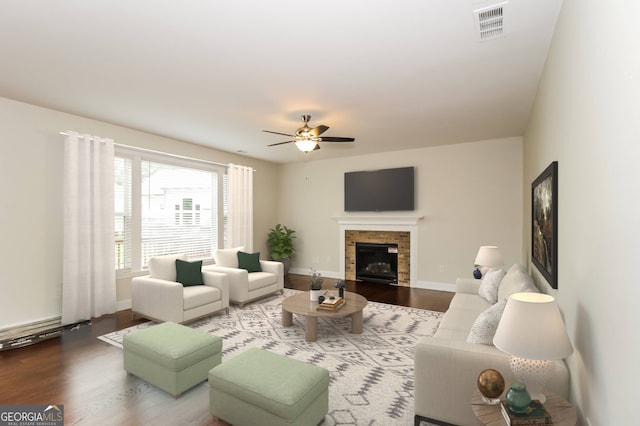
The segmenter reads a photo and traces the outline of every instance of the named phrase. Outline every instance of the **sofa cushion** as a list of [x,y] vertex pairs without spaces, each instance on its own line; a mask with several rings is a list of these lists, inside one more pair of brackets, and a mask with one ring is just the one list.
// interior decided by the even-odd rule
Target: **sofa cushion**
[[469,294],[463,293],[456,293],[453,298],[451,302],[448,310],[461,309],[472,310],[476,312],[476,316],[481,312],[488,308],[491,304],[484,299],[476,295]]
[[192,286],[184,287],[183,300],[183,307],[184,311],[219,301],[223,297],[220,289],[206,285],[200,286]]
[[452,330],[461,332],[461,340],[465,340],[474,322],[480,313],[487,309],[491,305],[482,298],[477,295],[473,295],[461,293],[456,293],[447,311],[443,317],[439,325],[439,330]]
[[256,272],[248,274],[248,290],[253,291],[277,283],[277,275],[267,272]]
[[468,330],[459,330],[447,329],[439,327],[435,333],[434,332],[433,338],[441,339],[451,341],[460,342],[464,342],[468,335]]
[[478,294],[490,303],[495,304],[498,300],[498,289],[501,282],[506,273],[503,269],[495,269],[487,272],[483,278],[478,291]]
[[507,299],[502,299],[481,313],[480,313],[472,326],[469,334],[466,340],[469,343],[493,345],[493,339],[503,312],[506,306]]
[[252,253],[246,253],[242,251],[238,251],[237,255],[238,257],[238,268],[247,270],[249,273],[256,272],[262,272],[260,261],[260,252]]
[[238,257],[237,253],[242,250],[244,250],[243,246],[234,248],[226,249],[218,249],[214,254],[214,258],[216,265],[221,266],[234,268],[238,268]]
[[531,277],[524,266],[519,264],[514,264],[507,272],[500,284],[498,291],[498,300],[507,299],[514,293],[521,292],[538,292],[538,291]]
[[148,264],[149,274],[152,278],[161,279],[169,281],[176,282],[177,275],[176,266],[176,259],[186,260],[186,254],[174,254],[172,255],[154,256],[149,259],[147,263]]
[[462,340],[466,339],[470,329],[479,313],[473,310],[458,309],[450,310],[443,316],[438,328],[438,329],[447,330],[458,331],[462,333]]
[[175,259],[176,275],[176,281],[180,283],[184,286],[203,285],[204,283],[202,273],[202,261],[189,262],[179,259]]

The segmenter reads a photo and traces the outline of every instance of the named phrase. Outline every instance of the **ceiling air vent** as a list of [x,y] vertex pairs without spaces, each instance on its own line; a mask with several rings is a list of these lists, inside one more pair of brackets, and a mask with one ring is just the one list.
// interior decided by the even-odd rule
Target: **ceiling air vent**
[[477,32],[480,40],[483,41],[498,38],[504,35],[504,13],[507,3],[507,1],[487,8],[479,9],[474,11]]

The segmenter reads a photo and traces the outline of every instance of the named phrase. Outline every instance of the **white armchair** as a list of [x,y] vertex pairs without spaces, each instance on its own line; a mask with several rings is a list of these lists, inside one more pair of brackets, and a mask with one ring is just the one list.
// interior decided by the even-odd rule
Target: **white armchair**
[[242,251],[243,247],[228,249],[218,249],[214,255],[215,264],[203,267],[203,271],[222,273],[227,275],[229,279],[229,297],[230,303],[238,304],[241,308],[247,303],[261,298],[276,292],[282,293],[284,288],[284,266],[281,262],[261,260],[258,259],[259,253],[248,254],[255,257],[254,264],[259,263],[259,267],[253,268],[261,271],[249,272],[249,270],[240,268],[238,260],[238,252]]
[[169,321],[179,323],[185,323],[224,310],[228,313],[229,301],[229,280],[227,275],[211,271],[202,270],[202,280],[205,285],[184,285],[177,281],[176,259],[187,260],[185,255],[153,256],[148,262],[150,275],[132,278],[132,314],[158,321]]

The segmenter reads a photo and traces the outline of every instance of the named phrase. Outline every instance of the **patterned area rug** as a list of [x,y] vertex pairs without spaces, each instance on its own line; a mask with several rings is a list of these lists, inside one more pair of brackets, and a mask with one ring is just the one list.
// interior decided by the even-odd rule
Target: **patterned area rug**
[[[328,369],[330,373],[329,412],[322,425],[413,425],[413,359],[415,343],[421,336],[433,335],[443,314],[436,312],[373,302],[369,302],[364,311],[364,332],[358,335],[350,333],[351,318],[320,318],[318,324],[318,341],[307,343],[304,339],[304,317],[294,315],[293,327],[283,327],[281,323],[281,303],[285,297],[295,294],[295,290],[285,289],[285,293],[246,306],[242,309],[232,306],[229,315],[220,314],[187,324],[191,327],[220,336],[223,340],[222,362],[251,347],[259,347]],[[102,340],[122,348],[122,338],[132,330],[145,328],[155,323],[150,322],[98,337]]]

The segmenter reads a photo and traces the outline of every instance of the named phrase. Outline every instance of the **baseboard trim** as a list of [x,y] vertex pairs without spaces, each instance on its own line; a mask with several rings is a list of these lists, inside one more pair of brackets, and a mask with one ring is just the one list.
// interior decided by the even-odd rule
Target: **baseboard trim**
[[416,288],[420,288],[424,289],[442,291],[455,292],[455,284],[449,283],[445,283],[425,281],[418,281],[414,287]]
[[[338,272],[331,271],[317,270],[315,271],[319,273],[324,277],[327,278],[341,279],[342,278]],[[310,269],[294,268],[290,268],[289,273],[293,274],[310,276]]]

